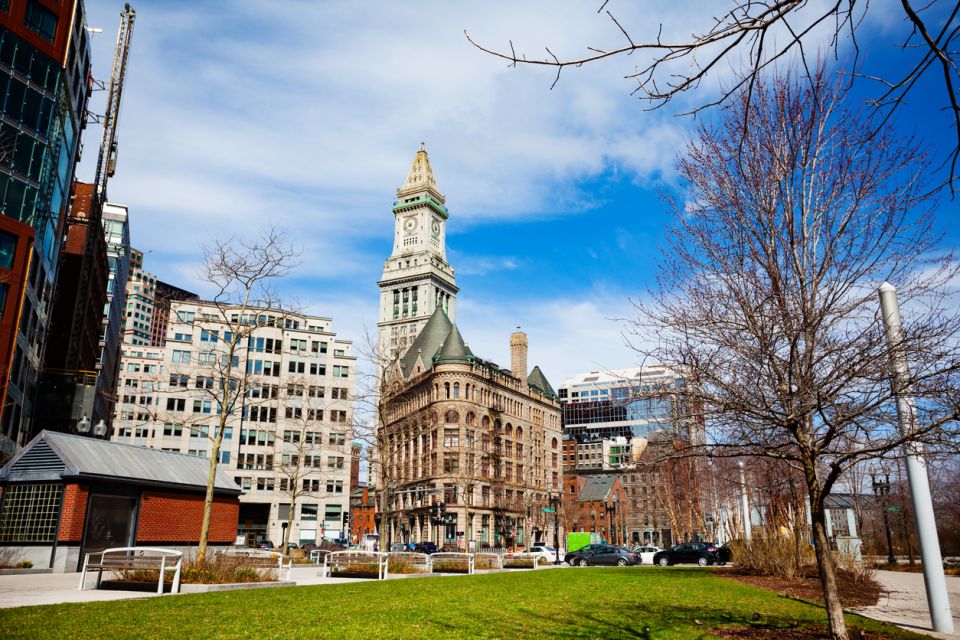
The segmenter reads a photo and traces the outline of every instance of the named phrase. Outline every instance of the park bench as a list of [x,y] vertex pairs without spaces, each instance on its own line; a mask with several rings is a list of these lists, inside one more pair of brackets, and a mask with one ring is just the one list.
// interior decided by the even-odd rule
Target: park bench
[[98,571],[96,588],[100,587],[104,571],[116,572],[128,570],[137,570],[158,571],[159,575],[157,593],[162,595],[165,573],[170,571],[174,572],[172,592],[179,592],[182,558],[182,553],[174,550],[151,547],[125,547],[121,548],[110,548],[98,553],[88,553],[85,558],[80,581],[79,590],[84,590],[87,571]]
[[221,556],[237,558],[241,558],[244,566],[257,569],[277,569],[278,573],[278,579],[283,573],[286,568],[286,574],[285,579],[289,580],[293,562],[292,559],[284,563],[284,557],[280,552],[262,549],[230,548],[218,553],[217,556]]

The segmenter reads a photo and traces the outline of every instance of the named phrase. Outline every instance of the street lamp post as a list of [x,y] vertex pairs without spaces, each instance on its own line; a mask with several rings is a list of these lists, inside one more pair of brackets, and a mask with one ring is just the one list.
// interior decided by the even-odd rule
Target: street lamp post
[[554,510],[554,542],[555,558],[554,565],[560,565],[559,548],[559,524],[558,515],[560,503],[560,499],[559,495],[551,494],[550,501],[551,506]]
[[887,497],[890,491],[890,475],[886,467],[884,466],[879,469],[874,468],[871,473],[872,486],[875,494],[880,500],[880,506],[882,510],[882,517],[887,540],[888,554],[888,564],[893,565],[897,564],[897,560],[893,550],[892,537],[888,514],[888,502]]
[[745,540],[749,543],[752,538],[752,525],[749,507],[748,495],[746,486],[744,462],[741,459],[738,463],[740,474],[742,498],[742,504],[744,527]]

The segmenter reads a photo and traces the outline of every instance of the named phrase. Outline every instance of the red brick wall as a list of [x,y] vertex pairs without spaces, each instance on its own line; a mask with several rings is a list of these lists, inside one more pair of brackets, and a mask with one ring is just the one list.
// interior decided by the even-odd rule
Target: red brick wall
[[58,542],[78,542],[82,540],[88,497],[88,488],[75,484],[65,484],[61,510],[61,515]]
[[[145,491],[142,496],[136,538],[137,543],[196,543],[199,539],[202,520],[204,496],[200,494],[181,494],[166,492],[153,492]],[[212,544],[231,544],[236,540],[239,510],[239,499],[235,497],[215,498],[212,512],[208,542]]]

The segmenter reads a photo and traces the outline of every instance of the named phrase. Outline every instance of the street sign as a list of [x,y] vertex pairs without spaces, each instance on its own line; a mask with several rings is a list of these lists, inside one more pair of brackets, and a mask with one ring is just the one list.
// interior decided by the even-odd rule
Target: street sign
[[545,513],[553,513],[557,510],[556,509],[552,507],[543,507],[542,510]]

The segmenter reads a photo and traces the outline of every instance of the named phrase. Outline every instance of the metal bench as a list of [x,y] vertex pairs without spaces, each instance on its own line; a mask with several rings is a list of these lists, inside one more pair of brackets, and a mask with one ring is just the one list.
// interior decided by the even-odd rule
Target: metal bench
[[96,588],[100,587],[104,571],[116,572],[127,570],[139,570],[158,571],[159,575],[157,593],[162,595],[165,573],[169,571],[174,572],[173,583],[171,592],[179,592],[182,558],[182,552],[168,549],[151,547],[125,547],[121,548],[110,548],[98,553],[88,553],[85,558],[79,585],[79,590],[84,590],[87,571],[98,571]]
[[278,579],[283,573],[286,568],[286,574],[285,579],[289,580],[292,569],[293,561],[289,560],[284,565],[284,557],[281,553],[264,549],[259,549],[231,548],[218,553],[217,556],[222,556],[238,558],[242,558],[244,566],[252,568],[258,568],[277,569],[278,573]]

